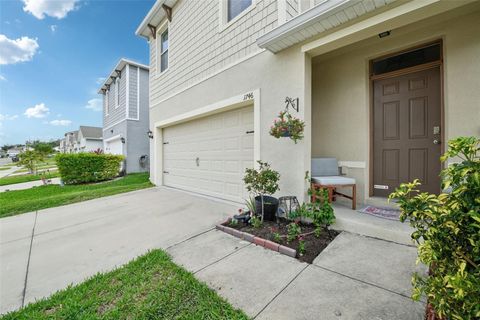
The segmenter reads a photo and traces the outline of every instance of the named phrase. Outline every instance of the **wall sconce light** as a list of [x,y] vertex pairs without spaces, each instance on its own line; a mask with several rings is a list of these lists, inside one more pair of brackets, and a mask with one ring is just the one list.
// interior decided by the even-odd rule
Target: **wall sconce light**
[[124,144],[125,144],[126,141],[124,137],[120,137],[122,138],[120,139],[123,145]]
[[153,133],[150,129],[148,132],[147,130],[147,134],[150,139],[153,139],[154,137]]

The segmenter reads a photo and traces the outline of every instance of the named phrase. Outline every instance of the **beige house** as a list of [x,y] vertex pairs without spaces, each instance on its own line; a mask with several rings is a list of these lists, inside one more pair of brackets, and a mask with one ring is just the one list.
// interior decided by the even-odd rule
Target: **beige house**
[[[357,179],[357,202],[363,203],[374,197],[384,198],[400,182],[420,177],[429,191],[440,191],[438,176],[441,165],[437,157],[445,150],[447,140],[462,135],[480,136],[480,1],[398,0],[279,0],[215,0],[193,1],[158,0],[137,30],[137,34],[148,39],[150,46],[150,129],[153,133],[151,148],[151,180],[155,183],[241,203],[246,196],[242,181],[244,169],[260,159],[268,162],[281,173],[280,195],[294,195],[304,200],[306,187],[304,172],[311,169],[311,157],[336,157],[344,173]],[[269,134],[270,127],[278,113],[285,108],[285,97],[298,98],[298,110],[290,113],[306,121],[305,138],[296,144],[287,138],[276,139]]]

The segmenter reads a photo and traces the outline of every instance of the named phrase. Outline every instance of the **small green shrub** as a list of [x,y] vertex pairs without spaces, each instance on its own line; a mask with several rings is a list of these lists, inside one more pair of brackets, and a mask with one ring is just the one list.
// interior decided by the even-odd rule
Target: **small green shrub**
[[121,162],[124,158],[124,157],[120,155],[85,153],[80,153],[76,154],[56,154],[56,161],[59,172],[62,179],[65,184],[76,184],[96,182],[112,179],[118,175]]
[[288,224],[287,229],[288,229],[287,234],[287,241],[288,243],[294,241],[301,233],[301,228],[299,224],[294,222]]
[[441,172],[443,189],[450,188],[449,192],[438,195],[418,192],[419,181],[403,184],[390,195],[390,199],[397,199],[402,211],[400,218],[402,222],[408,219],[411,225],[415,230],[410,237],[418,243],[418,260],[430,268],[429,276],[414,275],[413,281],[414,289],[413,298],[417,300],[424,294],[428,297],[428,301],[441,319],[480,319],[480,313],[480,139],[473,137],[461,137],[449,142],[449,150],[442,158],[442,162],[452,157],[455,162]]

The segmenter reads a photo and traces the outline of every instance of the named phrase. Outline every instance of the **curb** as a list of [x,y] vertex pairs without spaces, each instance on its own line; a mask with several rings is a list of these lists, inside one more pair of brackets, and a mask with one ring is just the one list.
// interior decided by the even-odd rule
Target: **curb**
[[[251,234],[247,233],[225,226],[221,224],[216,224],[216,229],[224,232],[238,238],[252,243],[263,247],[266,249],[277,252],[281,254],[286,255],[293,258],[296,258],[297,254],[296,250],[279,244],[275,242],[264,239],[260,237],[257,237]],[[225,223],[229,223],[231,219],[228,219]]]

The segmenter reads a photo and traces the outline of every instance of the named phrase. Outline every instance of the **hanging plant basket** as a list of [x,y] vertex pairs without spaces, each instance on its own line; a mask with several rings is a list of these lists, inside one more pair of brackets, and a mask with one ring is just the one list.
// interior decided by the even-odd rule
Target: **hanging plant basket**
[[287,137],[291,138],[296,144],[298,140],[303,140],[303,134],[305,125],[304,121],[294,117],[287,111],[283,111],[279,113],[279,118],[275,119],[273,124],[270,129],[270,135],[276,138]]

